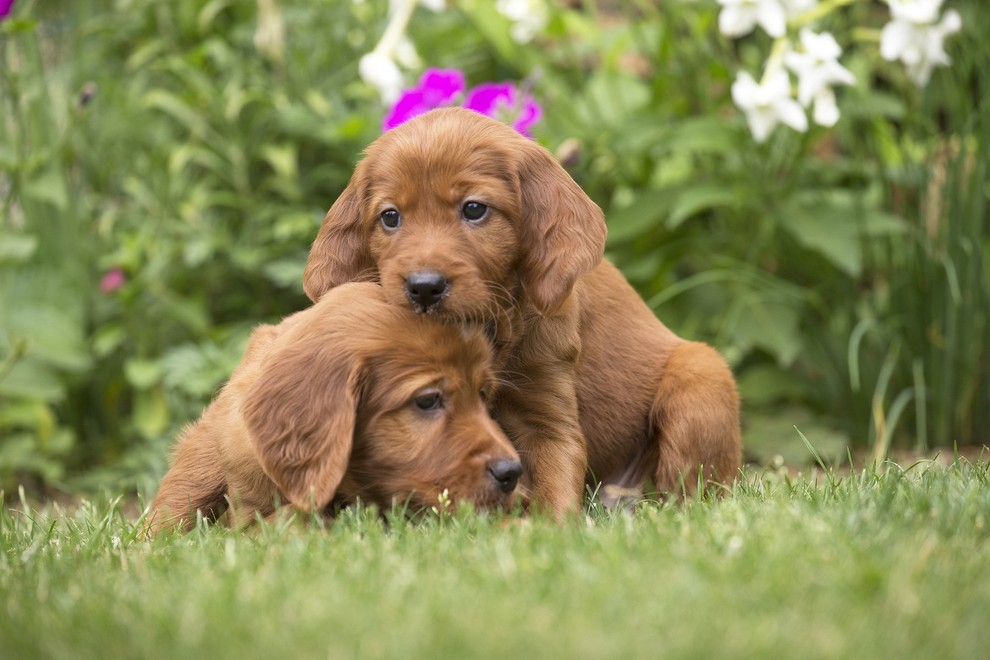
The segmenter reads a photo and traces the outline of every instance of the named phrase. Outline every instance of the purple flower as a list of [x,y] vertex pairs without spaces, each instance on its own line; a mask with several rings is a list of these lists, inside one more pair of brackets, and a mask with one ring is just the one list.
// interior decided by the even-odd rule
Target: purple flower
[[0,0],[0,20],[4,19],[11,13],[15,0]]
[[456,69],[427,69],[421,77],[418,86],[404,90],[383,121],[383,132],[393,128],[418,115],[451,102],[464,90],[464,75]]
[[486,83],[479,85],[468,92],[464,107],[504,122],[514,127],[518,132],[527,137],[532,137],[528,129],[542,117],[542,108],[529,94],[522,93],[511,81],[506,83]]
[[99,287],[102,294],[109,294],[123,286],[127,280],[122,269],[118,268],[114,268],[104,274],[100,281]]

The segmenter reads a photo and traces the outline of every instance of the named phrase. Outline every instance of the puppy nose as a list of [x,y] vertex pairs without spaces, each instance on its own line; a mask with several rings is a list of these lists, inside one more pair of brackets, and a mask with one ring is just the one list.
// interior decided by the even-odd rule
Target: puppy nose
[[425,309],[437,304],[449,288],[449,283],[443,275],[434,271],[419,271],[409,275],[405,284],[408,297],[413,302]]
[[522,465],[517,461],[503,458],[494,460],[488,464],[488,472],[496,482],[500,490],[505,493],[511,492],[515,487],[522,472]]

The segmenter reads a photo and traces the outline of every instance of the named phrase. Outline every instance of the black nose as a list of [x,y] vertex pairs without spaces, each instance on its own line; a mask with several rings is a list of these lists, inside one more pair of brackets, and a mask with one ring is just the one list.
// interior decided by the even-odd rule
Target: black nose
[[509,459],[497,459],[488,464],[488,473],[493,477],[501,491],[505,493],[511,492],[515,487],[522,472],[522,465],[517,461]]
[[409,299],[424,310],[438,303],[449,288],[449,283],[443,275],[434,271],[421,271],[410,274],[406,281],[406,289]]

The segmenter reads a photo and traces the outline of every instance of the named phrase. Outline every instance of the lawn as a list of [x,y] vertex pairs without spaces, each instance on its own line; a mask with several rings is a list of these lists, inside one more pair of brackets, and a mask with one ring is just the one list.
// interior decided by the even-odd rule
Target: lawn
[[330,529],[284,521],[245,532],[203,527],[191,533],[148,541],[136,538],[138,526],[115,500],[83,504],[69,511],[50,505],[25,515],[24,504],[7,505],[0,517],[0,656],[5,658],[482,657],[674,657],[981,658],[990,642],[990,463],[985,456],[974,462],[961,459],[948,467],[929,462],[808,478],[769,471],[747,474],[730,497],[679,504],[642,503],[634,511],[606,513],[591,505],[585,517],[558,525],[546,520],[479,516],[465,511],[427,515],[416,522],[390,515],[385,523],[370,509],[347,511]]

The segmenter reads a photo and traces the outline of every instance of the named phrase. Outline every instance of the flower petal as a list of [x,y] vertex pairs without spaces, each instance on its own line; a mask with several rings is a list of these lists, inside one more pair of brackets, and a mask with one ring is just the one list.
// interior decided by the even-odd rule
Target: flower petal
[[803,132],[807,130],[808,124],[807,117],[801,105],[795,100],[788,98],[781,98],[775,103],[774,108],[777,116],[781,122],[798,131]]
[[419,86],[427,100],[437,106],[450,102],[456,95],[461,93],[465,86],[464,74],[456,69],[436,69],[432,68],[426,70],[420,79]]
[[830,127],[836,124],[840,115],[836,102],[834,92],[829,88],[825,88],[814,98],[813,121],[822,126]]
[[719,26],[719,31],[724,35],[730,37],[740,37],[747,34],[753,30],[756,23],[756,16],[753,10],[748,7],[736,6],[724,6],[720,12],[718,20]]
[[731,94],[734,102],[740,109],[747,110],[753,108],[756,104],[756,98],[759,90],[759,86],[750,74],[744,71],[740,71],[731,87]]
[[747,121],[752,134],[755,141],[759,143],[764,142],[778,123],[778,117],[770,108],[761,108],[747,114]]
[[899,58],[902,53],[907,49],[911,42],[912,34],[912,30],[911,25],[902,21],[896,20],[890,22],[883,27],[881,34],[880,52],[882,57],[889,61],[893,61]]
[[384,102],[391,103],[399,96],[402,84],[402,75],[398,67],[392,59],[380,53],[373,51],[363,56],[359,63],[359,74],[365,82],[377,88]]
[[764,0],[756,6],[756,21],[771,37],[778,38],[784,36],[786,29],[786,18],[784,10],[777,0]]
[[938,30],[943,37],[958,32],[962,29],[962,22],[959,13],[953,9],[949,9],[945,14],[937,27]]
[[518,132],[527,137],[531,137],[530,127],[539,121],[542,117],[542,108],[533,98],[527,95],[524,100],[523,109],[519,116],[513,124],[513,126]]
[[500,104],[510,105],[514,103],[514,92],[515,88],[512,83],[484,83],[477,86],[468,92],[463,105],[467,108],[489,116],[493,116]]

